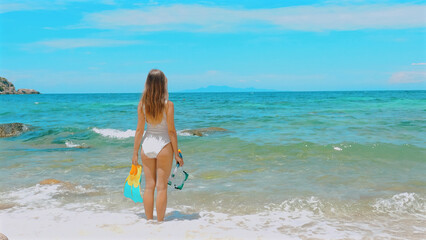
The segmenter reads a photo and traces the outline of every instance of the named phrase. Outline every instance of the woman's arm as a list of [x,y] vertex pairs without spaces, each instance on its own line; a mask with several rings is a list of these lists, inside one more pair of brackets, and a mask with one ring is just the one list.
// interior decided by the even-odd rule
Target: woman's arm
[[173,151],[175,156],[176,162],[178,162],[180,166],[183,166],[184,162],[183,161],[179,156],[178,154],[178,150],[177,135],[174,122],[174,106],[173,102],[169,101],[168,100],[168,105],[166,117],[167,117],[168,134],[171,142]]
[[136,132],[135,134],[134,149],[132,160],[132,164],[137,165],[138,165],[138,155],[141,144],[142,139],[144,131],[145,123],[145,118],[144,113],[142,107],[142,101],[140,101],[140,102],[137,109],[138,113],[138,120]]

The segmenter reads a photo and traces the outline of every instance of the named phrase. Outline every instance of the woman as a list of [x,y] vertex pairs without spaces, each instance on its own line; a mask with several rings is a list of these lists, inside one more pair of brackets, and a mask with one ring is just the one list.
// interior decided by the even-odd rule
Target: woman
[[[138,106],[138,122],[135,136],[134,149],[132,160],[132,164],[138,165],[138,153],[142,141],[141,157],[145,178],[145,188],[143,198],[145,213],[148,220],[153,219],[154,197],[155,186],[157,189],[156,209],[158,221],[163,221],[167,203],[167,192],[168,178],[172,169],[173,153],[178,163],[183,167],[183,161],[178,154],[177,136],[174,121],[174,106],[172,102],[168,100],[167,83],[167,79],[162,71],[154,69],[149,72],[147,77],[143,94]],[[145,121],[148,125],[144,135]]]

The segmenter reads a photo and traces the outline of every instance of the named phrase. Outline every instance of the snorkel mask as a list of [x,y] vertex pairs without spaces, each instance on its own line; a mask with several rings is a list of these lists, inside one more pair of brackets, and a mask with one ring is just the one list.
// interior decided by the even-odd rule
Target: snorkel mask
[[[169,179],[168,184],[169,185],[175,188],[175,189],[182,190],[184,183],[187,179],[189,175],[188,174],[187,172],[183,170],[183,167],[180,167],[179,163],[177,163],[175,168],[172,173]],[[183,159],[182,154],[180,148],[178,151],[179,156]]]

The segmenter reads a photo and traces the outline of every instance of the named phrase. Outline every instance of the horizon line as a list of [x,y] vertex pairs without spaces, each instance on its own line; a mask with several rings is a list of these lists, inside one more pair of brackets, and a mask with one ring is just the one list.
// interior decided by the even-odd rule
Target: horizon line
[[[184,91],[172,91],[168,93],[183,93],[187,94],[202,93],[269,93],[292,92],[374,92],[397,91],[426,91],[426,89],[381,89],[376,90],[284,90],[262,91],[230,91],[218,92],[220,91],[214,92],[197,92],[182,90]],[[60,94],[142,94],[142,92],[81,92],[57,93],[47,92],[49,93],[31,94],[0,94],[0,96],[3,95],[39,95]]]

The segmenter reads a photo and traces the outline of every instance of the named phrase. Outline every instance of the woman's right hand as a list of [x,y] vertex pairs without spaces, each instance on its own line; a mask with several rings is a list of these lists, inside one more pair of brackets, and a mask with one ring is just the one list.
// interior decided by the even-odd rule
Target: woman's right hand
[[175,159],[177,164],[178,162],[181,167],[182,167],[184,163],[183,159],[178,155],[175,155]]
[[132,160],[132,164],[135,165],[139,165],[138,162],[138,155],[133,155]]

